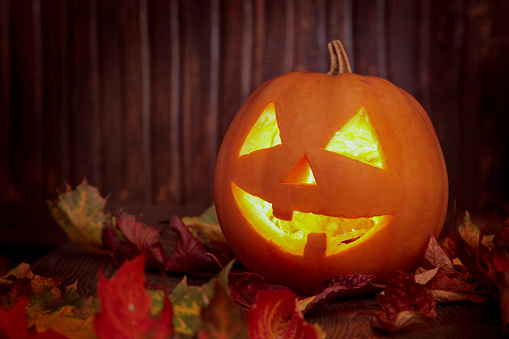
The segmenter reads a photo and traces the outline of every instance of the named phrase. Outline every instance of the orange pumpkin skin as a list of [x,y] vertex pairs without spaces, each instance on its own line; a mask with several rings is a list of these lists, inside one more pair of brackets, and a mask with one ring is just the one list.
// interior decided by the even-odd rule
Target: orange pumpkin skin
[[[435,131],[425,111],[412,96],[384,79],[348,73],[335,75],[307,72],[293,72],[268,81],[252,94],[238,112],[226,133],[217,158],[214,183],[214,196],[218,220],[228,243],[242,264],[249,270],[262,275],[269,283],[286,285],[301,295],[313,294],[325,279],[344,274],[374,274],[376,283],[383,283],[397,269],[412,270],[422,257],[432,233],[438,239],[446,216],[448,192],[448,181],[444,159]],[[287,219],[296,211],[347,218],[369,217],[379,215],[392,215],[387,225],[365,234],[355,241],[341,245],[339,251],[326,255],[321,235],[312,234],[318,241],[309,240],[303,253],[288,251],[284,242],[261,235],[246,218],[233,194],[232,183],[247,192],[273,204],[275,214]],[[361,107],[365,108],[383,150],[385,165],[383,170],[323,149],[331,138]],[[240,156],[239,152],[262,111],[270,103],[274,103],[281,141],[279,145]],[[316,179],[316,185],[293,185],[283,182],[304,154],[307,158]]]

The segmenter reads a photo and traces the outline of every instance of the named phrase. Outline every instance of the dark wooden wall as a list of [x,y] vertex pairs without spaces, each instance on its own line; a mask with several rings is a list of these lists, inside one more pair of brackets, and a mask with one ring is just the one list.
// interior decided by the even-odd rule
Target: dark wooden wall
[[[223,135],[236,112],[250,93],[265,81],[293,70],[328,72],[329,60],[326,43],[334,39],[342,39],[355,73],[384,77],[413,94],[429,113],[441,142],[448,168],[451,201],[455,200],[460,208],[490,212],[498,205],[509,201],[509,106],[506,79],[509,75],[509,0],[289,0],[285,1],[267,0],[0,0],[0,198],[1,206],[0,241],[15,241],[22,230],[34,228],[34,215],[46,216],[44,200],[55,198],[55,188],[63,188],[64,181],[76,186],[84,176],[117,206],[134,206],[148,217],[178,211],[192,213],[211,205],[214,161]],[[44,213],[20,216],[20,211],[32,211],[38,205]]]

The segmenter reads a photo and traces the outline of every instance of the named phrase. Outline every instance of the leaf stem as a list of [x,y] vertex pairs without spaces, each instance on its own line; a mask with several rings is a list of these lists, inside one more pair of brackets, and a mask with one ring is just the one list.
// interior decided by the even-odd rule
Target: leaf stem
[[210,256],[216,263],[220,268],[222,271],[224,268],[224,267],[220,262],[216,256],[211,253],[207,253],[204,255]]

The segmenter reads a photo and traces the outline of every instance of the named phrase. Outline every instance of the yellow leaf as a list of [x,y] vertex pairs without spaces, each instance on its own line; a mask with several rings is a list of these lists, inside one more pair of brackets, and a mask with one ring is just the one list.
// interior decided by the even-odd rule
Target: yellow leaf
[[199,217],[183,217],[182,221],[190,230],[197,239],[201,237],[194,235],[192,227],[196,227],[199,231],[205,238],[208,243],[216,242],[226,244],[226,240],[219,225],[220,224],[216,224],[202,221]]
[[57,201],[48,202],[49,208],[53,217],[71,240],[82,247],[92,250],[101,248],[102,244],[102,231],[104,226],[111,222],[111,217],[104,210],[106,199],[101,196],[96,188],[92,186],[91,187],[85,179],[73,190],[68,186],[66,192],[59,194]]
[[60,310],[49,313],[41,312],[36,315],[35,322],[35,326],[38,332],[42,332],[48,329],[52,329],[56,332],[66,336],[72,339],[90,339],[97,338],[97,335],[95,334],[93,321],[94,317],[93,315],[85,319],[77,318],[73,311],[74,306],[63,306]]

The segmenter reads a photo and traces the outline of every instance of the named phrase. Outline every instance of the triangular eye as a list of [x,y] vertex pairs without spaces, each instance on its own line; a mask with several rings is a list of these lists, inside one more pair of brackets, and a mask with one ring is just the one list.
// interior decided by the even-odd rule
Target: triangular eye
[[277,123],[274,103],[269,103],[266,107],[252,128],[245,141],[239,153],[240,156],[262,149],[269,148],[281,144],[280,131]]
[[376,133],[369,119],[366,109],[362,106],[357,113],[334,135],[325,148],[325,150],[333,152],[347,157],[379,168],[384,169],[385,163],[381,146]]
[[306,156],[304,154],[301,159],[297,163],[292,170],[283,183],[287,184],[302,185],[317,185],[314,175]]

